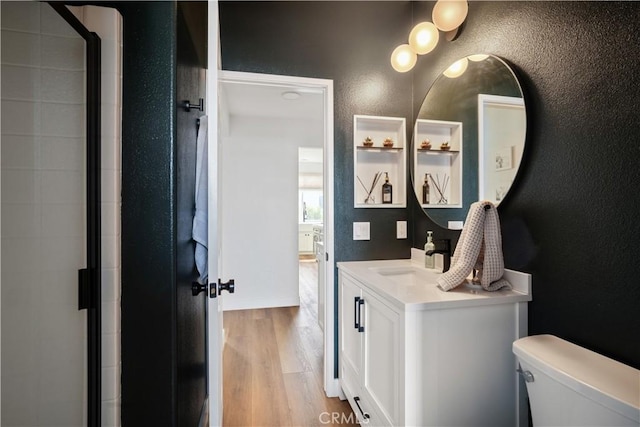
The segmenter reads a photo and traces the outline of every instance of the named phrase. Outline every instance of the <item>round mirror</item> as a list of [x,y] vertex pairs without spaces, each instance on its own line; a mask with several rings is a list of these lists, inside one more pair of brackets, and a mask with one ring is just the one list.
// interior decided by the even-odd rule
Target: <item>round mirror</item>
[[414,129],[411,169],[414,191],[419,203],[430,218],[443,228],[460,229],[471,204],[479,200],[489,200],[498,206],[508,193],[519,169],[524,149],[526,129],[526,114],[522,91],[515,75],[509,66],[501,59],[491,55],[479,54],[465,57],[455,62],[438,77],[428,92],[418,114]]

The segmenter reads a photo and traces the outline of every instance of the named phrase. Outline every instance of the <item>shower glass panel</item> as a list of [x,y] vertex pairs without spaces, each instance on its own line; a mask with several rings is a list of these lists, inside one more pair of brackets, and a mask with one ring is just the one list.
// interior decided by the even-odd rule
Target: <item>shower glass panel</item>
[[0,152],[1,164],[1,334],[2,426],[89,426],[88,401],[87,310],[78,310],[78,271],[87,267],[87,160],[86,51],[85,40],[46,2],[2,2],[1,74],[2,120]]

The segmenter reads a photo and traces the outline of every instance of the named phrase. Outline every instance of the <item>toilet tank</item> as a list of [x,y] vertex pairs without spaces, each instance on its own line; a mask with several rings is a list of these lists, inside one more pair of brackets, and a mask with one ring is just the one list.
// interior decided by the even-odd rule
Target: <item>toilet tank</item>
[[537,335],[519,339],[513,343],[513,350],[523,371],[529,371],[534,377],[526,383],[531,409],[533,423],[535,427],[553,426],[640,426],[640,371],[591,351],[551,335]]

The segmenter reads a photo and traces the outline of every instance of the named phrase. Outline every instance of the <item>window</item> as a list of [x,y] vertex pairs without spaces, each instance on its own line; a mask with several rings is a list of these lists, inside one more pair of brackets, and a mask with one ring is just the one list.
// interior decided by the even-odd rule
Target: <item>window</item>
[[308,222],[322,222],[323,214],[322,216],[323,204],[323,191],[320,189],[299,189],[299,223]]

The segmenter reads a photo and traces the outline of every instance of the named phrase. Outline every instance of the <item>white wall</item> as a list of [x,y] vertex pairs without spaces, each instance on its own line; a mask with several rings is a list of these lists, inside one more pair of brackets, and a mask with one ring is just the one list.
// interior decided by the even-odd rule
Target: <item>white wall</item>
[[225,310],[299,305],[298,264],[298,147],[323,147],[322,121],[230,116],[228,135],[221,137],[221,271],[223,282],[233,277],[236,282],[236,292],[233,297],[224,299]]
[[[48,4],[33,2],[2,2],[2,305],[2,353],[3,425],[86,425],[85,393],[86,389],[86,312],[77,310],[77,270],[86,266],[84,251],[84,131],[84,41],[77,36]],[[112,10],[93,7],[89,10],[74,9],[103,39],[102,197],[103,323],[103,426],[120,425],[120,337],[119,333],[120,257],[120,60],[121,27],[119,15]]]

